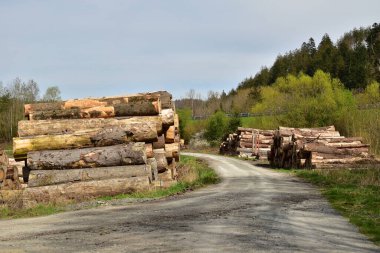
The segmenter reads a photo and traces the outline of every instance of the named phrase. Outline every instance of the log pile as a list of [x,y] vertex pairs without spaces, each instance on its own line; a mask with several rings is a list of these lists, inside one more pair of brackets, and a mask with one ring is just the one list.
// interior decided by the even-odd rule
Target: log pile
[[274,130],[265,130],[239,127],[236,133],[230,134],[222,143],[220,147],[220,153],[223,154],[238,155],[241,157],[254,157],[265,160],[267,159],[267,154],[273,141]]
[[167,186],[176,181],[176,164],[179,160],[180,142],[179,131],[179,120],[174,107],[171,94],[164,91],[151,93],[143,93],[127,96],[80,99],[69,100],[60,102],[29,104],[25,105],[25,114],[26,120],[19,121],[18,132],[19,137],[13,139],[13,153],[16,161],[26,161],[27,166],[23,171],[23,177],[28,186],[23,193],[27,199],[39,202],[48,202],[59,198],[73,199],[125,193],[138,190],[149,189],[152,185],[161,186]]
[[14,165],[9,163],[9,159],[7,155],[4,150],[0,150],[0,185],[1,185],[0,189],[3,190],[16,190],[21,189],[21,183],[19,179],[19,172],[18,167]]
[[317,128],[296,128],[280,127],[275,132],[272,145],[269,154],[268,159],[273,167],[286,168],[327,168],[350,167],[366,166],[369,164],[379,163],[376,159],[369,154],[369,145],[364,143],[361,137],[352,137],[348,138],[341,136],[334,126]]

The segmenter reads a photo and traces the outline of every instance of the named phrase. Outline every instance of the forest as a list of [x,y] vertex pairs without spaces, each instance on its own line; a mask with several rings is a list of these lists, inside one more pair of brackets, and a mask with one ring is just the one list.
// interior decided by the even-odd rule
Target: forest
[[[349,136],[362,136],[371,144],[373,152],[380,153],[380,33],[380,24],[376,23],[369,27],[354,29],[346,33],[334,43],[326,33],[317,47],[314,40],[310,38],[307,42],[302,43],[300,47],[277,57],[272,66],[263,68],[256,74],[243,80],[238,86],[227,93],[223,90],[221,93],[210,91],[206,99],[202,99],[201,95],[191,89],[183,99],[176,101],[177,107],[182,109],[183,118],[188,117],[182,131],[186,139],[204,128],[209,133],[217,117],[223,117],[218,112],[222,112],[225,118],[226,126],[233,115],[247,116],[249,112],[252,117],[240,117],[241,125],[248,127],[267,129],[274,129],[280,125],[298,127],[316,127],[334,124],[342,134]],[[221,139],[226,132],[213,130],[221,134],[208,139],[215,143]]]
[[47,88],[44,94],[40,98],[40,89],[37,82],[33,80],[23,81],[19,78],[15,78],[9,85],[3,85],[0,81],[0,143],[7,143],[11,141],[13,137],[17,135],[17,125],[18,121],[24,119],[24,104],[26,103],[41,102],[56,101],[61,100],[59,86],[51,86]]

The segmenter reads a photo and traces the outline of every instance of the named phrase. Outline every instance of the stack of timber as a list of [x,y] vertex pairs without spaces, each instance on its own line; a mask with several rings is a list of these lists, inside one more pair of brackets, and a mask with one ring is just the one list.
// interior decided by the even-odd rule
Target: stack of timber
[[49,202],[55,199],[80,199],[105,195],[112,195],[148,189],[153,186],[167,186],[176,181],[176,164],[179,160],[180,144],[178,115],[176,114],[171,94],[165,91],[149,93],[142,93],[126,96],[78,99],[59,102],[28,104],[24,106],[26,120],[20,121],[18,127],[18,137],[13,139],[13,153],[16,161],[26,161],[26,166],[21,173],[28,187],[24,191],[24,198],[37,202]]
[[373,156],[369,154],[369,145],[364,143],[361,137],[352,137],[348,138],[341,136],[334,126],[317,128],[296,128],[280,127],[275,133],[273,139],[273,143],[269,154],[268,159],[273,167],[286,168],[328,168],[351,167],[366,166],[374,164],[378,164],[378,160]]
[[220,153],[223,154],[236,155],[247,158],[251,157],[255,157],[261,159],[266,160],[268,152],[273,141],[274,130],[265,130],[239,127],[236,133],[230,134],[225,139],[220,146]]
[[274,131],[272,130],[265,130],[249,128],[244,128],[240,127],[238,128],[239,142],[239,146],[237,150],[242,157],[247,156],[254,156],[260,159],[267,159],[267,155],[271,145],[273,141],[273,137]]
[[21,189],[21,182],[19,179],[19,172],[18,167],[14,165],[9,163],[9,159],[7,155],[4,150],[0,150],[0,189],[3,190],[16,190]]

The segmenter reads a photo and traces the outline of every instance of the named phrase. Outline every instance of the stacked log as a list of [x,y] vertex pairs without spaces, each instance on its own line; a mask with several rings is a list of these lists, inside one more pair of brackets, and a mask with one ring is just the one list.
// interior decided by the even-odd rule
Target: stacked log
[[9,163],[9,159],[7,155],[4,150],[0,150],[0,189],[3,190],[16,190],[21,189],[21,183],[19,179],[19,172],[17,166],[13,165]]
[[268,159],[273,167],[288,168],[326,168],[349,167],[355,167],[363,165],[373,164],[378,162],[374,157],[369,154],[369,145],[364,143],[361,137],[352,137],[348,138],[341,136],[339,132],[335,130],[334,126],[317,128],[293,128],[281,127],[275,132],[271,149]]
[[274,131],[272,130],[266,130],[238,127],[239,142],[239,146],[237,149],[238,152],[240,152],[240,156],[248,156],[248,157],[252,156],[256,157],[260,159],[267,159],[267,154],[273,141],[273,137]]
[[252,157],[265,160],[267,159],[267,154],[273,141],[274,130],[264,130],[251,128],[247,128],[239,127],[236,133],[229,134],[221,144],[220,147],[220,153],[223,154],[236,155],[247,158]]
[[170,93],[163,91],[151,93],[141,93],[135,95],[112,97],[77,99],[58,102],[30,104],[25,105],[25,120],[19,122],[18,137],[13,139],[13,150],[15,161],[26,161],[26,167],[23,171],[23,177],[28,185],[24,192],[24,196],[27,201],[52,201],[56,199],[79,199],[104,195],[110,195],[147,189],[153,185],[166,186],[175,182],[176,176],[175,164],[179,159],[180,145],[178,116],[175,111]]

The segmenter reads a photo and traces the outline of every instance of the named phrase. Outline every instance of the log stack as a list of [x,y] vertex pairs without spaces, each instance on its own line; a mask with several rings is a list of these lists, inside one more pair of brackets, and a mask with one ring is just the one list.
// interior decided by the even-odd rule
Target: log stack
[[19,179],[18,168],[14,165],[9,163],[9,159],[7,155],[4,150],[0,150],[0,185],[1,185],[0,189],[3,190],[16,190],[21,189],[21,183]]
[[273,143],[269,154],[268,159],[273,167],[286,168],[327,168],[350,167],[367,166],[378,162],[373,156],[369,154],[369,145],[364,143],[361,137],[352,137],[348,138],[341,136],[334,126],[317,128],[296,128],[280,127],[275,133],[273,139]]
[[264,130],[251,128],[247,128],[239,127],[236,133],[230,134],[225,139],[220,146],[220,154],[238,155],[241,157],[254,157],[265,160],[267,159],[267,154],[273,141],[274,130]]
[[55,199],[65,198],[66,199],[94,197],[104,195],[110,195],[148,189],[153,185],[167,186],[176,181],[176,164],[179,160],[180,143],[178,114],[176,114],[171,94],[165,91],[150,93],[141,93],[136,95],[112,97],[77,99],[58,102],[30,104],[25,105],[25,114],[26,120],[19,121],[18,132],[19,137],[13,139],[13,150],[15,161],[26,161],[27,166],[23,171],[23,177],[28,185],[24,192],[26,198],[39,202],[49,202]]

